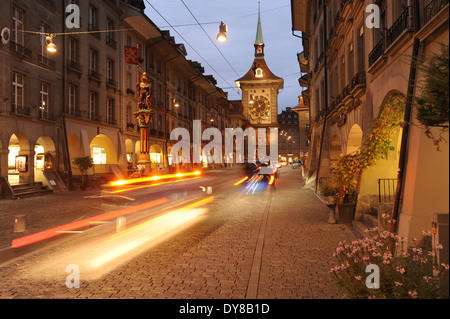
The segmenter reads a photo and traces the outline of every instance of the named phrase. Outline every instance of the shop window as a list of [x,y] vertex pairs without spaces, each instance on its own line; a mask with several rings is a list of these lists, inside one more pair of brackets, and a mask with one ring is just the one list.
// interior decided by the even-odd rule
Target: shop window
[[102,164],[106,164],[106,152],[104,148],[94,146],[92,149],[92,152],[93,164],[98,165]]

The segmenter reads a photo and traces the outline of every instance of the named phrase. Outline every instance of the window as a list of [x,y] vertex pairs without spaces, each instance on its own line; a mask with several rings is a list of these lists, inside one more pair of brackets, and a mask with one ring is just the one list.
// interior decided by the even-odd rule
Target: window
[[255,72],[255,77],[260,78],[264,77],[263,76],[263,70],[261,68],[257,68]]
[[107,98],[107,116],[106,114],[107,119],[107,123],[110,124],[115,124],[113,123],[114,117],[114,99],[110,98]]
[[44,35],[49,33],[49,27],[45,24],[41,24],[40,32],[44,34],[41,34],[40,37],[40,55],[44,57],[47,57],[47,52],[46,35]]
[[13,22],[12,41],[16,43],[16,44],[23,45],[24,43],[24,37],[23,28],[24,20],[23,22],[24,16],[23,11],[15,7],[13,9],[13,14],[12,18]]
[[353,39],[352,39],[348,46],[348,75],[347,73],[348,78],[346,84],[350,83],[354,75],[354,56],[353,43]]
[[17,112],[17,110],[22,108],[24,104],[24,76],[18,73],[13,72],[13,95],[14,111]]
[[112,19],[107,19],[107,29],[108,31],[106,36],[106,40],[107,44],[108,44],[114,47],[116,46],[116,42],[114,38],[114,32],[109,30],[115,30],[114,21],[110,20]]
[[127,119],[127,124],[129,123],[133,123],[132,108],[129,104],[127,107],[127,111],[126,115]]
[[76,62],[78,61],[77,46],[78,46],[77,42],[78,41],[73,38],[69,38],[69,61],[72,62]]
[[90,50],[89,55],[89,67],[90,73],[91,75],[95,73],[97,69],[97,52],[94,50]]
[[69,98],[68,101],[69,105],[68,106],[68,114],[71,115],[75,115],[76,105],[76,98],[77,88],[75,85],[69,84],[68,89]]
[[112,80],[114,79],[114,61],[113,61],[110,59],[108,59],[107,62],[107,75],[108,83],[112,84]]
[[48,115],[49,101],[49,84],[44,82],[41,82],[40,85],[40,106],[39,104],[40,113],[41,117],[46,117],[47,113]]
[[92,154],[93,164],[97,165],[106,164],[106,153],[105,149],[99,146],[93,146],[92,149]]
[[94,92],[90,92],[89,95],[89,119],[92,120],[96,120],[96,110],[97,98],[97,94]]
[[89,31],[96,31],[97,29],[97,10],[95,7],[91,6],[89,8]]

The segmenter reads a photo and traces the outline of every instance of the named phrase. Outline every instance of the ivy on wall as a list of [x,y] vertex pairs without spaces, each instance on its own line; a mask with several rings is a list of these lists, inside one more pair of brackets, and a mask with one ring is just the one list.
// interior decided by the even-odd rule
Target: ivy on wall
[[406,102],[406,98],[399,94],[391,94],[384,102],[378,116],[374,119],[370,128],[366,136],[365,141],[360,150],[354,153],[343,155],[333,167],[332,172],[333,181],[337,189],[337,203],[352,202],[356,201],[356,193],[359,180],[363,170],[371,166],[375,165],[380,158],[384,159],[390,151],[395,149],[391,144],[391,139],[396,130],[400,128],[400,124],[403,119]]

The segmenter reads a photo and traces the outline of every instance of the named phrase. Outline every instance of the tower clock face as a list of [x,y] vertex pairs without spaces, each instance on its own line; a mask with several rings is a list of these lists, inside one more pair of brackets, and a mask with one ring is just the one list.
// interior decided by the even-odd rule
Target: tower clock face
[[270,108],[270,104],[269,99],[263,96],[255,96],[253,100],[253,104],[251,104],[250,109],[249,109],[252,116],[256,118],[265,118],[269,116]]

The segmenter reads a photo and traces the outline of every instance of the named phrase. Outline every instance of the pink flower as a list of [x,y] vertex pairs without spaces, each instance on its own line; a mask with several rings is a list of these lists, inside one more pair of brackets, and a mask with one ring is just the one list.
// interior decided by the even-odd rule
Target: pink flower
[[398,286],[403,286],[403,283],[399,282],[395,282],[395,285]]
[[411,298],[416,299],[418,295],[416,291],[414,290],[410,291],[412,290],[409,290],[408,293],[411,297]]
[[397,267],[396,270],[398,272],[401,274],[404,274],[405,273],[405,269],[402,267]]

